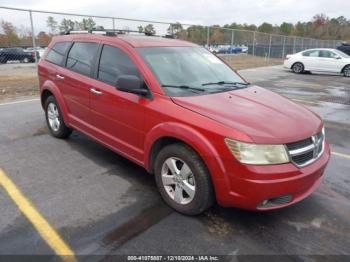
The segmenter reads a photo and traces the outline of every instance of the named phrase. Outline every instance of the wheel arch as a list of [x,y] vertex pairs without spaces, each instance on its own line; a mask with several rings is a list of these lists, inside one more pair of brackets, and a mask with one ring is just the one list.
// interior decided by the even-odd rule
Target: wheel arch
[[222,174],[224,170],[223,164],[218,157],[218,153],[210,141],[202,134],[198,131],[193,128],[183,124],[175,123],[168,123],[170,122],[160,124],[153,128],[147,135],[145,141],[145,160],[144,158],[145,168],[149,171],[147,172],[153,173],[154,169],[154,161],[157,155],[161,149],[170,144],[175,143],[184,143],[195,151],[202,159],[206,165],[211,174],[215,171],[219,171],[220,168]]
[[344,73],[345,68],[349,66],[350,66],[350,64],[347,64],[342,68],[341,73]]
[[305,69],[305,64],[304,63],[299,61],[294,61],[296,62],[293,62],[290,68],[292,69],[295,64],[299,63],[303,65],[304,71]]
[[53,96],[54,96],[56,100],[60,107],[63,119],[66,125],[67,123],[68,125],[68,109],[65,102],[64,101],[63,97],[58,88],[52,81],[46,81],[43,85],[42,89],[41,90],[41,96],[40,94],[42,108],[44,109],[45,102],[48,97],[52,95]]

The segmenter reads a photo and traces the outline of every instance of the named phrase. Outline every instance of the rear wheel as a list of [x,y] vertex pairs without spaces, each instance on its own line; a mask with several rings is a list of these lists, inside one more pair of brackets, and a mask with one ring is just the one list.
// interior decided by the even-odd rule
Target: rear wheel
[[343,70],[343,75],[346,77],[350,77],[350,65],[349,65],[345,66],[345,68]]
[[188,215],[196,215],[201,213],[210,207],[214,201],[214,194],[211,181],[210,174],[202,160],[196,152],[188,146],[180,143],[167,146],[160,151],[156,159],[155,166],[155,177],[157,185],[161,195],[167,204],[179,212]]
[[293,72],[299,74],[303,72],[304,70],[304,65],[302,63],[298,62],[294,64],[293,64],[292,68]]
[[66,126],[63,120],[62,114],[58,104],[56,100],[53,96],[50,96],[46,99],[44,108],[45,108],[46,121],[51,135],[57,138],[67,138],[71,134],[72,130]]
[[29,61],[29,58],[25,57],[23,60],[24,63],[29,63],[30,59]]

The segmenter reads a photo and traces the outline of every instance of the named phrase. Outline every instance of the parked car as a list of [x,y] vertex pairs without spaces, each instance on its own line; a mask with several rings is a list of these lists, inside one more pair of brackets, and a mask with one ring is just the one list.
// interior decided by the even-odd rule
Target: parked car
[[322,72],[341,73],[346,77],[350,77],[350,56],[336,49],[329,49],[321,48],[319,49],[311,49],[307,50],[291,55],[287,55],[284,61],[284,67],[291,69],[295,73],[302,73],[306,71],[314,72]]
[[[37,54],[39,60],[43,55],[45,51],[45,48],[37,47],[36,46],[35,50],[37,53]],[[31,47],[24,50],[26,52],[34,52],[34,48]]]
[[7,63],[7,61],[20,61],[25,63],[34,62],[35,62],[35,52],[26,52],[21,48],[6,48],[0,51],[0,63]]
[[242,53],[247,53],[249,48],[247,47],[249,46],[241,45],[240,48],[242,49]]
[[264,211],[284,207],[300,201],[312,193],[319,185],[330,157],[330,148],[326,141],[323,123],[318,115],[278,94],[247,82],[221,60],[204,48],[185,41],[155,37],[121,35],[117,37],[89,34],[55,36],[38,66],[42,106],[44,110],[48,127],[53,137],[67,138],[74,128],[153,173],[160,193],[166,203],[179,212],[190,215],[199,214],[211,206],[215,200],[221,205]]
[[345,53],[350,56],[350,43],[342,43],[342,45],[337,47],[337,49],[343,52],[344,53]]
[[214,45],[215,46],[209,46],[208,50],[213,53],[216,54],[219,52],[219,47]]

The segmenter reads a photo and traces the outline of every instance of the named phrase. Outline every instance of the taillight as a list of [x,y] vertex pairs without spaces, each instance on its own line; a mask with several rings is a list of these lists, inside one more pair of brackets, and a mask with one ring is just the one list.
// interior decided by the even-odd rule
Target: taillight
[[31,52],[32,57],[35,58],[35,52]]

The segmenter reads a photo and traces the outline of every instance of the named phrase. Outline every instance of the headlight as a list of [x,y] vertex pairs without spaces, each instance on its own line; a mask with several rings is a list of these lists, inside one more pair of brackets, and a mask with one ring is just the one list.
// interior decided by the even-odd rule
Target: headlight
[[279,164],[291,162],[290,161],[284,145],[274,145],[254,144],[237,141],[227,138],[225,138],[225,142],[228,147],[237,160],[245,164],[265,165],[274,164]]

